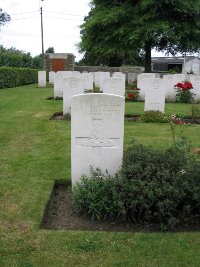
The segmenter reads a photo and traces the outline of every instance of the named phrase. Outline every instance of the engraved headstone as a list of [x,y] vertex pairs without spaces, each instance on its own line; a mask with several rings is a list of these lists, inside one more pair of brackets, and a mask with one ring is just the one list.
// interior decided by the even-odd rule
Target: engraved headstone
[[159,111],[163,113],[164,113],[165,103],[165,92],[163,86],[163,79],[157,78],[150,78],[152,79],[148,79],[148,84],[146,88],[147,88],[145,92],[145,103],[144,110],[147,111],[151,111],[149,110],[155,111]]
[[137,88],[138,88],[141,90],[139,91],[140,95],[140,99],[143,100],[144,100],[145,96],[145,93],[148,86],[148,79],[153,78],[159,78],[160,76],[159,74],[155,73],[142,73],[137,76]]
[[72,185],[80,181],[81,175],[90,175],[90,167],[101,169],[104,172],[108,171],[109,174],[114,175],[120,168],[122,163],[123,151],[124,121],[124,110],[125,102],[124,97],[105,94],[88,93],[88,94],[73,96],[71,99],[71,161]]
[[38,71],[38,87],[46,87],[46,71]]
[[62,80],[63,84],[63,114],[71,113],[71,97],[75,95],[83,94],[84,93],[83,80],[82,78],[75,77],[71,77],[69,78],[65,78]]
[[107,78],[103,81],[101,89],[104,92],[102,93],[112,94],[122,96],[126,95],[125,94],[125,80],[123,76],[119,77],[111,77]]

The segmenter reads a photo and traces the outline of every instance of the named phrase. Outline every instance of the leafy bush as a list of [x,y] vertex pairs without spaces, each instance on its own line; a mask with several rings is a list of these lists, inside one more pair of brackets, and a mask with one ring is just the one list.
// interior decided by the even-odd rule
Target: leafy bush
[[158,111],[153,111],[149,110],[151,111],[145,111],[143,115],[141,115],[140,120],[141,122],[150,123],[163,123],[168,122],[168,120],[162,112]]
[[105,219],[111,219],[125,221],[129,221],[141,224],[155,224],[164,227],[172,227],[180,223],[194,223],[200,221],[200,163],[194,158],[190,159],[186,154],[174,147],[170,148],[165,151],[154,150],[138,144],[135,144],[125,152],[122,170],[114,177],[104,175],[100,172],[93,172],[91,177],[82,177],[81,182],[75,186],[73,193],[74,197],[74,203],[77,212],[91,216],[92,218]]
[[38,70],[27,68],[23,68],[5,67],[0,67],[0,89],[5,88],[9,88],[24,85],[29,84],[36,83],[38,79]]
[[106,219],[114,217],[117,211],[117,207],[115,207],[115,203],[112,194],[112,186],[114,185],[115,181],[108,175],[103,174],[99,169],[95,170],[91,169],[91,176],[89,177],[83,176],[80,183],[75,186],[73,190],[73,201],[75,205],[75,211],[81,214],[85,214],[89,215],[92,219]]

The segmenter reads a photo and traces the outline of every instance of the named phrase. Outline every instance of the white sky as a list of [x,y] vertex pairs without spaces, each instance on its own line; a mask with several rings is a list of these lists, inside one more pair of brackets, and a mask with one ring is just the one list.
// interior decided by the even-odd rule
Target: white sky
[[75,45],[80,41],[80,31],[79,27],[83,22],[84,16],[87,16],[90,9],[89,5],[90,1],[88,0],[43,0],[45,1],[37,0],[1,0],[0,8],[11,16],[11,21],[1,27],[0,38],[0,44],[7,48],[14,47],[19,50],[22,50],[26,52],[30,52],[33,57],[42,53],[41,26],[40,8],[42,5],[43,11],[43,24],[44,46],[44,52],[50,47],[54,47],[55,53],[73,53],[76,57],[76,62],[84,56],[79,54]]

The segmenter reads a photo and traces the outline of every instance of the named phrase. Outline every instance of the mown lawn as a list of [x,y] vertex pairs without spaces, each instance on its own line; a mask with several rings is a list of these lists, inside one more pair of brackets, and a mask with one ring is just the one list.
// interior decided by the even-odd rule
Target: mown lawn
[[[0,266],[22,267],[59,266],[67,267],[76,266],[114,266],[119,267],[146,266],[150,267],[161,266],[188,266],[200,266],[200,233],[191,231],[174,233],[166,232],[151,233],[147,232],[121,233],[70,231],[50,231],[39,229],[44,209],[55,181],[62,179],[70,179],[70,121],[49,121],[49,116],[58,111],[62,111],[62,101],[57,100],[46,100],[47,97],[54,95],[52,87],[44,88],[37,88],[37,84],[20,87],[0,90],[0,204]],[[126,122],[124,148],[128,147],[134,139],[146,145],[158,148],[170,147],[172,140],[169,124],[151,124]],[[194,147],[200,147],[200,125],[190,125],[185,128],[184,134],[190,137]],[[166,104],[166,113],[170,115],[174,113],[186,115],[190,114],[191,106],[187,104]],[[126,114],[143,114],[143,103],[126,103]]]

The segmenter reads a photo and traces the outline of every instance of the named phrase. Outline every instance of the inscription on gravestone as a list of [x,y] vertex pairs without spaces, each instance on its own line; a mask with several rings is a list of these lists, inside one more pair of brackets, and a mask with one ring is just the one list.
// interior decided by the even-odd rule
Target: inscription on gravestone
[[117,172],[121,166],[123,153],[123,143],[124,121],[124,99],[123,97],[106,94],[88,94],[84,95],[80,95],[72,97],[71,102],[71,149],[72,153],[71,158],[72,162],[72,184],[75,184],[83,174],[89,175],[91,166],[94,168],[100,168],[104,173],[107,169],[111,175]]

